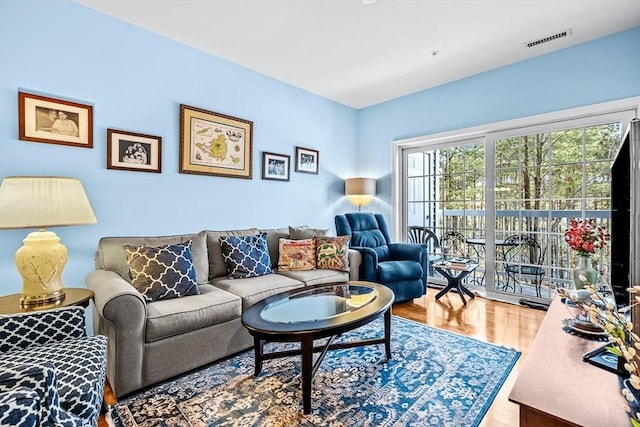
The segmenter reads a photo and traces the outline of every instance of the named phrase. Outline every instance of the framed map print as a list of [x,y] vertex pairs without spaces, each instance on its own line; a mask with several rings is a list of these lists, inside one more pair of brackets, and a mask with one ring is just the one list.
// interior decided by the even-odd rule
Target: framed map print
[[252,179],[252,136],[253,122],[181,104],[180,109],[180,148],[179,173],[195,174]]

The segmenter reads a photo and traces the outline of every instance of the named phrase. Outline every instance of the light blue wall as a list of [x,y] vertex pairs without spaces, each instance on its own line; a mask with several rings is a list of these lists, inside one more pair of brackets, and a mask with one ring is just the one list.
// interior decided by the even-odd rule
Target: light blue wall
[[[332,227],[335,211],[351,210],[343,196],[343,177],[355,174],[356,111],[349,108],[133,26],[69,1],[24,1],[0,0],[0,175],[60,175],[77,177],[83,182],[98,219],[97,225],[54,228],[69,250],[69,260],[63,276],[65,286],[84,286],[84,278],[93,266],[93,257],[99,238],[108,235],[156,235],[253,227],[278,227],[305,224],[317,227]],[[253,176],[252,180],[178,174],[179,107],[181,103],[254,121]],[[94,107],[94,149],[20,141],[18,137],[17,94],[19,88],[91,103]],[[163,136],[163,174],[106,170],[106,131],[107,127]],[[262,150],[294,156],[295,145],[319,150],[320,175],[295,173],[292,165],[290,182],[262,181]],[[28,230],[0,230],[0,295],[21,291],[21,281],[12,258]]]
[[481,125],[640,95],[640,27],[532,59],[497,69],[360,110],[358,114],[359,160],[358,169],[363,175],[381,178],[378,187],[378,197],[387,203],[379,202],[378,210],[390,217],[391,186],[390,182],[391,164],[391,142],[395,140]]

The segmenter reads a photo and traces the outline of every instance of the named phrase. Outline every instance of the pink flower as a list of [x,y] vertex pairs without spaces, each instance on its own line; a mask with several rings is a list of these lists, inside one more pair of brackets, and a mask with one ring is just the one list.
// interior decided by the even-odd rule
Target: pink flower
[[565,232],[564,237],[570,248],[577,251],[581,255],[588,255],[595,252],[596,248],[602,248],[606,245],[606,241],[610,240],[610,236],[601,226],[597,226],[595,219],[590,219],[578,221],[574,219],[570,221],[570,226]]

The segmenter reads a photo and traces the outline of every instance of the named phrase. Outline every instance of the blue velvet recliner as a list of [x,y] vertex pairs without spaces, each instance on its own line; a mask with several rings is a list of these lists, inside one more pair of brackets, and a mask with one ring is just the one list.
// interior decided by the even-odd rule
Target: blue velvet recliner
[[350,248],[357,250],[362,254],[362,262],[359,273],[359,279],[367,281],[381,283],[392,289],[395,295],[395,302],[407,301],[420,297],[426,293],[426,289],[428,265],[428,257],[425,244],[391,243],[389,234],[384,217],[380,214],[364,213],[350,213],[342,215],[336,215],[335,220],[337,236],[351,235]]

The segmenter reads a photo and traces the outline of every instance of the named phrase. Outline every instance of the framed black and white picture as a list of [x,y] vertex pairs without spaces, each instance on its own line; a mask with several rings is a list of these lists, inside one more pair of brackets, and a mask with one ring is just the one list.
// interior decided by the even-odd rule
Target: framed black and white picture
[[313,174],[318,174],[319,168],[319,152],[316,150],[300,147],[296,147],[296,158],[295,171],[297,172]]
[[290,156],[286,155],[267,152],[263,152],[262,167],[262,179],[268,180],[289,181],[290,179]]
[[161,151],[162,137],[112,129],[107,129],[107,168],[132,171],[145,172],[161,173]]
[[93,105],[85,104],[23,92],[18,92],[19,120],[19,139],[24,141],[39,142],[72,146],[86,148],[93,148]]

